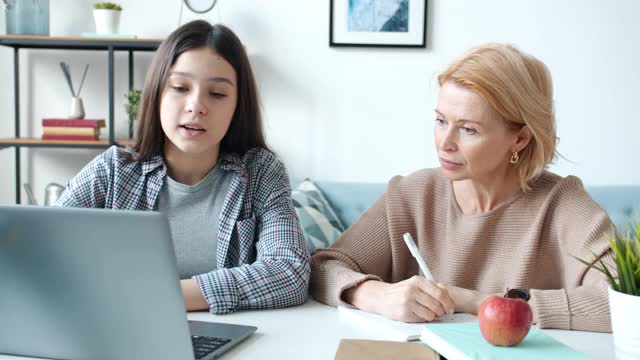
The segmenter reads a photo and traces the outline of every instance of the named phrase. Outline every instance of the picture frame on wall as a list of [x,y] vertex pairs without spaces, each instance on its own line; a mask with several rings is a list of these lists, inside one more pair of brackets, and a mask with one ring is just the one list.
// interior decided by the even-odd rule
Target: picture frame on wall
[[353,47],[391,47],[426,48],[426,42],[427,0],[330,0],[330,40],[328,44],[332,47],[346,46]]

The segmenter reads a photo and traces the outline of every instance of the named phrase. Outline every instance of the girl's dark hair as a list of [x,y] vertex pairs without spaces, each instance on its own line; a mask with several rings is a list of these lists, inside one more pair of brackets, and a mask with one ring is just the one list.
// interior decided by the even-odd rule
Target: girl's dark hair
[[210,48],[225,59],[235,70],[237,78],[237,102],[235,111],[228,130],[220,143],[220,153],[236,153],[243,156],[252,147],[261,147],[268,149],[263,133],[261,115],[256,85],[248,57],[240,40],[229,28],[218,24],[212,25],[202,20],[195,20],[181,26],[169,35],[160,45],[153,58],[146,76],[142,93],[138,121],[138,131],[133,149],[136,154],[136,160],[146,160],[163,152],[165,137],[160,121],[159,109],[160,99],[171,68],[179,56],[189,50],[201,48]]

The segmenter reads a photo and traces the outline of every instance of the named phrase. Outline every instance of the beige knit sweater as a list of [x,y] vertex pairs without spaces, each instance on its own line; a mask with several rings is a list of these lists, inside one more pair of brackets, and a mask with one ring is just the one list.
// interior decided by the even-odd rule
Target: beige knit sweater
[[605,211],[591,199],[578,178],[571,176],[565,178],[546,172],[532,182],[532,191],[518,193],[512,200],[488,212],[474,215],[463,214],[454,197],[451,182],[437,169],[424,169],[406,177],[396,176],[390,181],[386,192],[330,248],[317,250],[312,255],[311,295],[319,301],[328,304],[350,306],[340,299],[343,291],[369,279],[393,283],[407,279],[418,273],[418,266],[401,238],[404,231],[412,234],[435,279],[446,284],[488,293],[503,292],[508,288],[525,288],[531,291],[530,304],[536,313],[538,327],[611,332],[606,280],[597,270],[590,270],[572,256],[588,260],[593,259],[593,251],[611,265],[611,252],[604,235],[612,230],[613,225]]

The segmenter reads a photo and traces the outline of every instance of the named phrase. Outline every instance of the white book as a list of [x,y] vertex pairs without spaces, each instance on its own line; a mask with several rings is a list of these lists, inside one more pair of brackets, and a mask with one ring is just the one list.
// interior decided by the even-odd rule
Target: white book
[[[368,329],[375,329],[385,335],[385,337],[392,341],[411,341],[419,339],[426,323],[407,323],[391,320],[379,315],[348,307],[338,306],[339,317],[347,320],[353,323]],[[442,323],[476,321],[476,316],[469,314],[457,313],[453,315],[453,320],[450,320],[447,315],[434,321],[433,323]]]

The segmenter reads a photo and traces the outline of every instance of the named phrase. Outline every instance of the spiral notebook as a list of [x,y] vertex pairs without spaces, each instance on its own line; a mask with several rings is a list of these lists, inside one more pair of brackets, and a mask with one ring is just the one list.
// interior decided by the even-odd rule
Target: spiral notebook
[[509,347],[495,346],[488,343],[482,336],[477,322],[468,322],[466,323],[444,323],[438,324],[434,323],[423,325],[420,340],[440,354],[450,360],[479,360],[512,359],[524,360],[559,359],[568,360],[581,359],[589,359],[589,357],[573,349],[538,330],[536,327],[532,326],[528,334],[519,345]]

